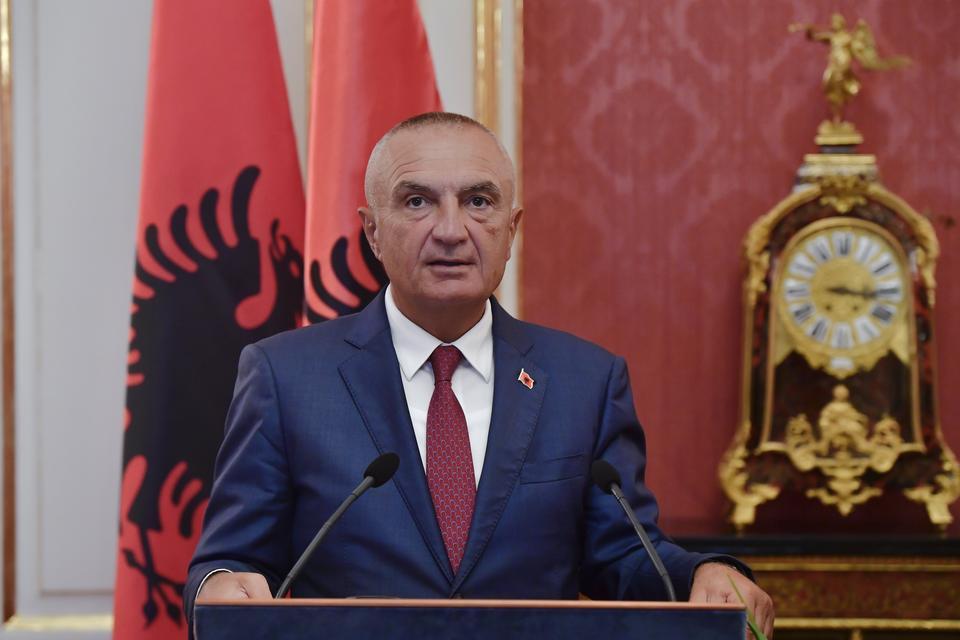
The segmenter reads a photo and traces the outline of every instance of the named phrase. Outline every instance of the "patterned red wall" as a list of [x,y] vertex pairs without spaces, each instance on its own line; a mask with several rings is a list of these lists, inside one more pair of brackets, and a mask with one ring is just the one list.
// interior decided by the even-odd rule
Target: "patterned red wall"
[[916,63],[908,69],[866,78],[864,92],[847,114],[867,137],[863,151],[878,153],[882,182],[932,219],[941,243],[936,314],[939,336],[941,422],[954,452],[960,450],[960,233],[956,223],[960,184],[960,6],[955,1],[749,0],[524,0],[523,170],[525,215],[522,263],[522,313],[526,319],[572,331],[628,357],[640,419],[646,425],[650,460],[648,480],[660,496],[666,525],[675,530],[718,526],[727,506],[716,479],[716,465],[731,438],[738,415],[741,345],[741,241],[750,224],[788,193],[802,154],[815,151],[813,136],[827,109],[818,88],[827,48],[786,32],[788,24],[799,21],[826,24],[833,10],[868,20],[883,52],[909,54]]

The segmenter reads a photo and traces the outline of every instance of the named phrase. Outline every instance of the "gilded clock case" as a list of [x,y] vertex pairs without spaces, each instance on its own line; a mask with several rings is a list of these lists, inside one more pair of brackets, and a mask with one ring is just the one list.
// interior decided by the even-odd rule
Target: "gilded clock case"
[[[801,503],[814,517],[825,508],[846,517],[869,502],[910,501],[923,505],[930,523],[943,528],[953,520],[948,507],[960,494],[960,479],[955,458],[942,440],[936,403],[936,368],[934,342],[935,264],[939,249],[931,224],[905,202],[878,184],[872,156],[844,156],[809,155],[794,192],[752,225],[745,242],[747,274],[744,284],[744,347],[740,426],[720,466],[721,485],[733,504],[730,520],[739,530],[757,521],[758,506],[770,501]],[[834,224],[861,227],[883,235],[898,253],[898,262],[906,271],[904,299],[893,337],[870,349],[860,349],[853,370],[840,372],[829,366],[830,359],[788,329],[776,308],[785,254],[810,229]]]

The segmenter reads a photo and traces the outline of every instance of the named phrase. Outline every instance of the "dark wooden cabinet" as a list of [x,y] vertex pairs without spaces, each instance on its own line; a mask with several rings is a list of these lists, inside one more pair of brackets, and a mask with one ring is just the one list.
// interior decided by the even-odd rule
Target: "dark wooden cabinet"
[[912,638],[930,640],[960,637],[960,538],[934,535],[885,536],[751,535],[699,535],[676,538],[679,543],[692,550],[719,551],[736,556],[751,565],[758,583],[774,598],[777,613],[776,640],[880,640]]

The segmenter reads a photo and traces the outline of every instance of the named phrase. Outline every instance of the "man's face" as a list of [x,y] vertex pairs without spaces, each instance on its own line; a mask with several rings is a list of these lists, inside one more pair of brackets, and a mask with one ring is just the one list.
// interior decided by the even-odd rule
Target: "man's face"
[[512,207],[513,186],[511,166],[496,143],[486,132],[471,126],[434,125],[400,131],[387,141],[374,180],[371,207],[360,210],[368,240],[391,280],[394,299],[405,313],[433,313],[448,308],[480,305],[492,294],[502,278],[521,213]]

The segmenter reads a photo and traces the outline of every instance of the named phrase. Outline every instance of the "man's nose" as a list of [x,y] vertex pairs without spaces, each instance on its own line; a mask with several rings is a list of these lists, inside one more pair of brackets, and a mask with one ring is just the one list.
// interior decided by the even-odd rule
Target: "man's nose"
[[460,205],[459,201],[454,198],[444,198],[437,209],[437,218],[433,227],[432,234],[437,241],[447,244],[456,244],[468,238],[465,223],[467,214]]

